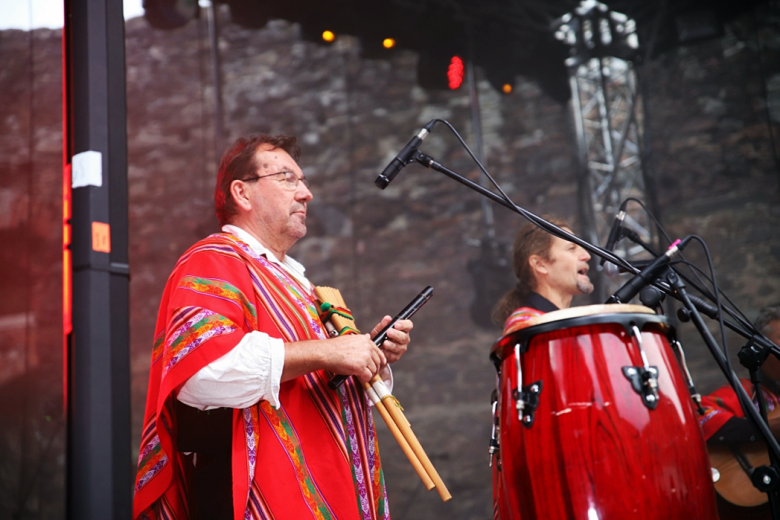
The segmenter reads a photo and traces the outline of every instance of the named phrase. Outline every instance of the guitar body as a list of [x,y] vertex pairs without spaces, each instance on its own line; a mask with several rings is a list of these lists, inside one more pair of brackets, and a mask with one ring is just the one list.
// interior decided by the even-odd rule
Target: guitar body
[[[734,448],[724,445],[707,445],[712,468],[716,469],[720,474],[719,480],[713,484],[717,493],[717,503],[720,520],[771,520],[771,511],[767,494],[759,491],[754,487],[748,475],[737,459],[738,455],[752,467],[770,464],[768,451],[763,440],[758,440],[748,443],[743,443]],[[780,419],[780,408],[776,408],[768,413],[770,428],[776,433]]]
[[[723,445],[717,446],[708,446],[711,466],[720,472],[720,478],[713,484],[719,496],[732,504],[744,507],[751,507],[760,505],[768,502],[767,494],[759,491],[754,487],[748,475],[743,469],[734,454],[731,447]],[[752,467],[756,467],[769,464],[769,458],[764,441],[756,441],[751,443],[740,444],[737,448]]]

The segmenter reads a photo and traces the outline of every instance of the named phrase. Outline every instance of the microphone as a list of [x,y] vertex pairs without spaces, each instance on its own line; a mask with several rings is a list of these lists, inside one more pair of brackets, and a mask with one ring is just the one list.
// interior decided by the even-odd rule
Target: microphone
[[683,239],[675,241],[664,254],[658,257],[644,269],[633,277],[621,287],[608,299],[606,303],[627,303],[633,298],[646,286],[652,283],[655,278],[668,266],[672,258],[689,243],[692,237],[688,236]]
[[[628,201],[623,201],[615,218],[606,243],[604,249],[612,253],[616,244],[622,237],[622,227],[623,221],[626,215],[625,209]],[[599,265],[604,266],[606,260],[602,258]]]
[[411,157],[417,150],[419,146],[432,129],[436,120],[432,120],[413,137],[409,142],[388,165],[378,177],[375,181],[375,185],[381,189],[385,189],[394,178],[400,171],[404,167],[411,161]]

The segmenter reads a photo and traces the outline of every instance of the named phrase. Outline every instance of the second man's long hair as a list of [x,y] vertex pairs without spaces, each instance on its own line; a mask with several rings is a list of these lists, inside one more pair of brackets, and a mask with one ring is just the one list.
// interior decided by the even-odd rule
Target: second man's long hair
[[[529,221],[520,228],[515,237],[513,248],[513,269],[517,282],[514,288],[505,294],[495,307],[493,313],[493,321],[502,325],[513,311],[524,305],[530,293],[536,289],[536,280],[532,269],[529,263],[529,259],[533,254],[550,261],[549,254],[553,239],[552,235]],[[563,219],[544,217],[549,221],[559,227],[569,227]]]

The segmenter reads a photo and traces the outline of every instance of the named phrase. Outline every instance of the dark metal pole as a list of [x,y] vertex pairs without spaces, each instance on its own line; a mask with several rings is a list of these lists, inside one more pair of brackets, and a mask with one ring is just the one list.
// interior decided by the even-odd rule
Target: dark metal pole
[[121,0],[66,0],[64,37],[68,65],[64,71],[68,94],[65,99],[69,144],[66,156],[73,168],[72,212],[73,330],[69,343],[68,454],[68,519],[125,519],[131,516],[132,470],[130,436],[129,349],[129,290],[127,203],[127,160],[124,33],[123,5]]
[[214,91],[214,117],[215,131],[214,141],[216,162],[218,166],[223,150],[223,114],[221,64],[219,48],[219,9],[216,0],[212,0],[209,5],[208,16],[210,51],[212,74],[212,79]]
[[[473,53],[473,44],[471,38],[471,30],[469,30],[469,56],[466,65],[467,78],[469,89],[470,106],[471,116],[471,123],[474,134],[474,149],[477,157],[482,164],[487,168],[484,153],[484,149],[482,132],[481,111],[479,100]],[[494,216],[492,211],[492,207],[485,198],[481,198],[481,209],[483,218],[484,232],[484,238],[490,240],[495,238],[495,233]],[[485,186],[486,179],[480,174],[479,181],[480,185]]]

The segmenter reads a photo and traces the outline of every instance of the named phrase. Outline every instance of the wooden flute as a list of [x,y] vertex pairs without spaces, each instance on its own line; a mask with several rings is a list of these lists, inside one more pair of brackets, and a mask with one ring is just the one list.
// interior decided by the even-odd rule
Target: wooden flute
[[[450,494],[418,440],[403,412],[399,402],[389,391],[380,376],[376,375],[369,383],[361,383],[378,412],[428,490],[435,488],[445,502],[451,499]],[[327,287],[315,287],[315,293],[322,304],[323,322],[332,336],[359,333],[338,289]],[[387,336],[387,332],[398,320],[410,318],[433,294],[433,290],[429,285],[381,331],[372,339],[380,348]]]

